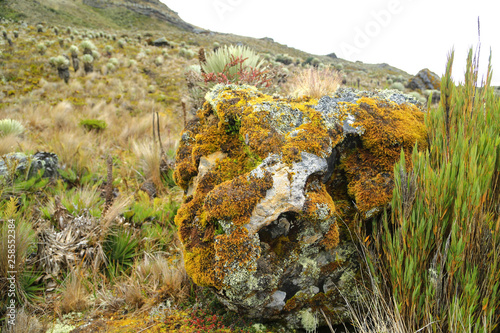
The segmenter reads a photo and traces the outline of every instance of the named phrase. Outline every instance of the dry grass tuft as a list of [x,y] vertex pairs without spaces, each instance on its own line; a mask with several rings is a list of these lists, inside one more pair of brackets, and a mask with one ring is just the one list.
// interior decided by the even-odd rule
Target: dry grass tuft
[[163,187],[161,180],[160,170],[161,156],[160,148],[158,144],[154,142],[145,140],[140,142],[134,141],[132,144],[132,149],[139,161],[139,165],[140,165],[143,171],[143,175],[145,179],[151,179],[157,188]]
[[20,139],[15,134],[12,134],[1,137],[0,138],[0,155],[2,155],[15,151],[19,144]]
[[311,67],[300,71],[300,72],[290,78],[284,88],[285,94],[295,98],[303,96],[309,96],[315,98],[319,98],[325,95],[334,93],[341,85],[342,79],[338,72],[328,69],[319,69]]
[[125,303],[126,301],[127,306],[131,307],[135,309],[140,309],[144,305],[145,301],[140,282],[138,280],[133,282],[122,285],[122,291],[124,295]]
[[58,310],[61,314],[64,314],[72,312],[80,312],[84,310],[88,307],[87,296],[88,296],[88,292],[84,285],[84,279],[83,273],[80,269],[76,269],[71,271],[66,280],[64,284],[64,288],[60,296],[60,299],[57,306]]
[[169,260],[159,254],[154,255],[145,255],[144,259],[136,266],[134,274],[135,278],[139,281],[143,281],[144,285],[152,292],[161,292],[162,294],[166,294],[170,297],[179,300],[184,299],[188,294],[187,286],[188,284],[188,279],[183,260]]

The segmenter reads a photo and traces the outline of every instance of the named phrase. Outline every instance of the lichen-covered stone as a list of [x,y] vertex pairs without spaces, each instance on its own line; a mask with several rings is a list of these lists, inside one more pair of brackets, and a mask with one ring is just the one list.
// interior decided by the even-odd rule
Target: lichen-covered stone
[[206,95],[207,102],[185,129],[177,154],[175,177],[178,185],[185,190],[185,199],[175,219],[184,248],[186,270],[196,284],[212,288],[220,299],[228,308],[250,317],[284,321],[291,327],[310,329],[324,321],[316,312],[321,308],[335,323],[348,319],[346,300],[355,303],[359,297],[355,281],[359,275],[359,257],[350,236],[357,215],[367,220],[380,213],[390,203],[393,187],[393,168],[403,148],[408,157],[416,142],[421,149],[426,145],[426,132],[423,122],[423,112],[415,99],[395,91],[365,92],[344,89],[318,100],[306,97],[298,99],[282,99],[262,94],[252,86],[218,85]]
[[48,178],[53,178],[58,176],[58,158],[56,154],[45,152],[38,152],[33,155],[27,155],[23,153],[10,153],[0,157],[0,176],[3,176],[9,179],[12,179],[19,175],[29,178],[35,177],[39,171],[43,171],[43,177]]

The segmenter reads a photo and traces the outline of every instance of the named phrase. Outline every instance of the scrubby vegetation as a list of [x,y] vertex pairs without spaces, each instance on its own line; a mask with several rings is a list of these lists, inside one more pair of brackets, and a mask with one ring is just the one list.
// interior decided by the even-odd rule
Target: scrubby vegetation
[[[199,36],[172,28],[163,32],[114,30],[128,27],[120,11],[111,13],[117,23],[93,29],[75,17],[63,19],[69,26],[2,21],[3,42],[0,60],[0,155],[16,152],[30,156],[39,151],[55,153],[59,163],[58,178],[47,178],[41,173],[30,176],[29,168],[19,172],[16,163],[7,163],[7,173],[0,176],[0,290],[7,290],[8,220],[14,220],[16,233],[16,303],[18,307],[16,332],[37,332],[58,327],[62,332],[94,320],[88,331],[103,327],[108,331],[251,332],[280,331],[284,328],[247,322],[225,309],[209,293],[193,284],[186,274],[174,219],[183,194],[173,181],[174,154],[184,124],[201,105],[211,85],[224,81],[258,85],[268,93],[286,96],[312,95],[316,97],[332,92],[341,84],[367,89],[394,87],[401,90],[408,77],[391,68],[357,64],[325,57],[316,57],[276,44],[234,36]],[[368,286],[374,295],[367,304],[373,316],[364,317],[353,308],[353,325],[365,332],[389,331],[412,332],[425,327],[429,332],[463,331],[488,332],[499,325],[499,209],[499,103],[489,87],[476,88],[477,64],[470,60],[466,84],[455,88],[448,75],[442,80],[441,105],[434,105],[425,119],[430,130],[428,151],[412,154],[412,172],[402,163],[395,168],[396,184],[391,210],[375,224],[374,233],[361,237],[360,248],[366,255]],[[144,28],[157,27],[137,14],[126,16]],[[21,19],[23,15],[0,4],[4,18]],[[154,47],[151,40],[166,36],[170,47]],[[249,47],[239,54],[233,44],[241,40]],[[0,315],[4,317],[8,298],[0,297]],[[96,15],[90,23],[99,25],[101,17]],[[436,92],[421,92],[431,100]],[[91,9],[102,16],[105,10]],[[6,331],[6,320],[0,322]]]

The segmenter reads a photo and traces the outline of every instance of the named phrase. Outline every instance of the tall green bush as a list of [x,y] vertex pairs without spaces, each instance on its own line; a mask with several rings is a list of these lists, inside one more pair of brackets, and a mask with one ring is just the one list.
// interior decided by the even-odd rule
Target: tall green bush
[[457,86],[450,80],[454,54],[449,57],[446,74],[442,79],[440,106],[426,113],[429,146],[427,150],[419,152],[415,149],[411,159],[413,167],[407,168],[403,152],[401,160],[395,167],[395,185],[390,214],[386,214],[382,225],[374,235],[377,254],[368,259],[381,290],[386,290],[386,298],[395,301],[396,308],[409,331],[442,332],[492,332],[500,323],[500,109],[500,102],[490,86],[492,72],[490,63],[487,77],[482,87],[478,87],[478,56],[470,50],[467,60],[465,82]]

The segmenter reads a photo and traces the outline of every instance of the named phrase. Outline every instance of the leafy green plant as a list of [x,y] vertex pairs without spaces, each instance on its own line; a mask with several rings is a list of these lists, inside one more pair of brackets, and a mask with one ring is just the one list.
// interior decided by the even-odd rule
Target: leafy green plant
[[9,135],[15,135],[17,136],[22,134],[25,130],[24,126],[18,121],[13,119],[4,119],[0,120],[0,137],[3,137]]
[[107,128],[107,124],[104,120],[92,119],[83,119],[80,121],[80,125],[89,131],[93,130],[97,132],[99,132]]
[[139,191],[137,197],[129,211],[124,214],[125,218],[136,224],[141,225],[145,222],[149,221],[154,222],[160,222],[164,224],[170,223],[173,219],[179,207],[179,203],[169,198],[166,199],[162,198],[154,198],[152,201],[145,192]]
[[173,242],[175,235],[176,229],[174,225],[165,226],[159,223],[151,222],[147,222],[142,225],[141,230],[141,237],[143,246],[146,252],[163,251],[168,251]]
[[0,185],[4,186],[3,192],[1,193],[2,197],[15,196],[21,196],[28,193],[39,193],[43,191],[48,185],[51,179],[47,178],[43,178],[43,170],[40,170],[37,174],[30,178],[27,177],[28,173],[26,173],[26,176],[18,175],[15,179],[7,181],[4,179],[0,179]]

